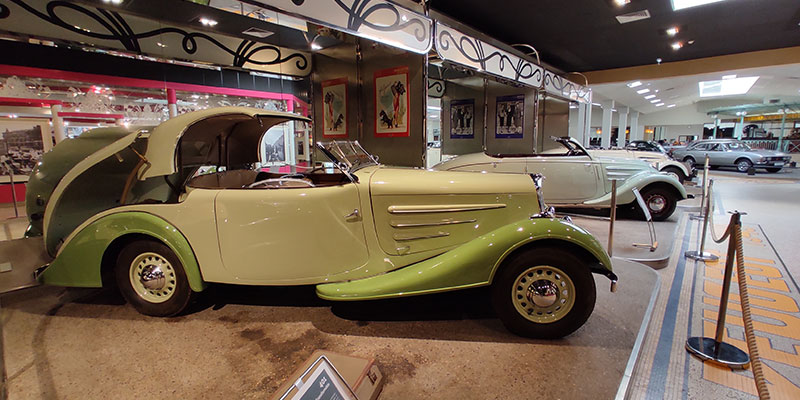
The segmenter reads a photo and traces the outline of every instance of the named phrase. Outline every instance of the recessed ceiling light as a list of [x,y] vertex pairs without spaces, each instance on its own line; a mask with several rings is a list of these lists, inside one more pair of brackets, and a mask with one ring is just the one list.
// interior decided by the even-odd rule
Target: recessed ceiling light
[[202,16],[199,20],[199,21],[202,25],[212,27],[217,25],[218,23],[217,21],[209,18],[203,17]]
[[656,95],[655,94],[651,94],[644,97],[644,98],[648,100],[656,97]]
[[628,87],[630,88],[634,88],[642,85],[642,82],[640,81],[635,81],[627,84]]
[[708,4],[718,2],[724,0],[672,0],[672,7],[674,11],[676,11],[687,8]]
[[650,90],[648,89],[642,89],[637,91],[637,94],[642,94],[650,92]]
[[672,108],[676,106],[675,104],[671,104],[666,106],[668,107],[666,108]]
[[657,107],[665,106],[664,105],[664,103],[658,103],[654,105]]
[[680,42],[675,42],[671,44],[672,49],[674,50],[678,50],[683,47],[683,44]]
[[662,58],[657,58],[656,60],[657,64],[658,64],[660,65],[662,61]]
[[711,81],[703,81],[698,83],[699,87],[700,97],[709,97],[746,94],[759,78],[757,75],[752,77],[745,77]]
[[613,0],[613,1],[617,6],[621,6],[620,7],[630,3],[630,0]]
[[675,27],[671,27],[667,29],[665,31],[668,36],[673,37],[679,32],[679,29],[676,25]]
[[649,101],[654,104],[657,103],[661,102],[661,100],[659,99],[654,99]]
[[726,75],[722,76],[723,81],[724,80],[727,79],[733,79],[737,77],[737,75],[733,74],[731,75]]

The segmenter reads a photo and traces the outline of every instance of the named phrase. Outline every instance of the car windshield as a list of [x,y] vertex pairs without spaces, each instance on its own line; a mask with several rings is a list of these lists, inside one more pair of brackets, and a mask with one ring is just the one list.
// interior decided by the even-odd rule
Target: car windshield
[[742,142],[736,141],[732,141],[734,142],[728,142],[727,145],[730,150],[737,151],[748,151],[752,149],[746,144]]
[[316,146],[332,161],[348,172],[352,172],[361,168],[372,165],[378,165],[378,159],[370,154],[356,141],[331,141],[329,142],[318,142]]

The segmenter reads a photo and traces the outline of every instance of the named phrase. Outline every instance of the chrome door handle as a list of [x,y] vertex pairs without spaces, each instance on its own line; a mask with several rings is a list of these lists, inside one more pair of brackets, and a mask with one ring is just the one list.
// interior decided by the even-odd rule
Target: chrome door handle
[[358,209],[354,209],[353,212],[352,212],[348,214],[343,218],[348,219],[355,217],[357,218],[360,216],[359,211]]

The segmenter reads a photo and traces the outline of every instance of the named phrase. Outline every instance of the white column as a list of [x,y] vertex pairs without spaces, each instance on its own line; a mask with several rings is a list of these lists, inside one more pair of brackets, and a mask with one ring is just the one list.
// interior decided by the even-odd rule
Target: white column
[[622,107],[618,106],[618,132],[617,147],[624,147],[626,142],[626,132],[628,124],[627,118],[628,119],[629,107]]
[[593,106],[592,106],[591,102],[581,105],[584,107],[585,111],[584,124],[582,128],[583,134],[583,145],[588,148],[590,145],[590,140],[591,136],[590,136],[592,116],[592,110]]
[[612,113],[612,110],[614,106],[614,100],[610,100],[602,103],[601,104],[603,111],[601,129],[602,130],[601,147],[604,148],[609,148],[611,144]]
[[640,127],[638,121],[639,115],[639,111],[632,111],[630,114],[630,136],[631,140],[643,140],[643,130],[641,126]]
[[581,115],[579,107],[573,108],[573,104],[570,104],[569,113],[568,135],[576,140],[580,140],[581,134],[580,129],[580,125]]
[[51,115],[53,126],[55,141],[56,144],[60,142],[66,138],[65,129],[63,121],[59,114],[62,109],[62,104],[52,104],[51,107]]

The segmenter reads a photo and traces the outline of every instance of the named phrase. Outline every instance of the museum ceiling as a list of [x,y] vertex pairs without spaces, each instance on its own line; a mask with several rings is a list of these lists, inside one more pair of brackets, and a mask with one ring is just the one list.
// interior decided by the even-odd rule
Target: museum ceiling
[[[430,0],[431,7],[506,43],[523,43],[532,45],[538,50],[543,61],[565,71],[590,71],[655,64],[660,57],[663,63],[754,51],[800,46],[800,3],[796,0],[729,0],[673,11],[671,0],[632,0],[624,6],[615,5],[617,0],[541,0],[537,1],[523,0],[488,1],[484,0]],[[649,18],[621,24],[616,16],[648,10]],[[677,26],[679,31],[673,38],[666,34],[666,29]],[[682,48],[674,50],[672,44],[681,41]]]

